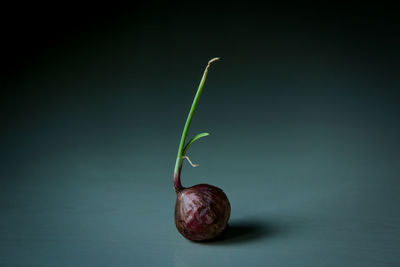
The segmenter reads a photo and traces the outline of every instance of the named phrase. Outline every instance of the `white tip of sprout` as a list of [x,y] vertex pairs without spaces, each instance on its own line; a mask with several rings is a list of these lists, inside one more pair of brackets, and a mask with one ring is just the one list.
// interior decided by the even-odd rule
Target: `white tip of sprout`
[[209,65],[214,62],[218,60],[220,60],[220,58],[218,57],[216,57],[214,58],[210,60],[209,59],[208,65]]

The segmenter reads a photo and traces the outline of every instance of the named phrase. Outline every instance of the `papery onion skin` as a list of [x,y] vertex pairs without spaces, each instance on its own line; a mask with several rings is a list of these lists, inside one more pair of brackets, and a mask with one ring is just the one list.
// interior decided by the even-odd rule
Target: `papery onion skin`
[[231,207],[228,199],[225,193],[220,188],[206,184],[200,184],[187,188],[183,188],[177,192],[177,197],[175,209],[175,223],[178,230],[185,238],[194,241],[201,241],[215,238],[221,234],[227,226],[231,211]]

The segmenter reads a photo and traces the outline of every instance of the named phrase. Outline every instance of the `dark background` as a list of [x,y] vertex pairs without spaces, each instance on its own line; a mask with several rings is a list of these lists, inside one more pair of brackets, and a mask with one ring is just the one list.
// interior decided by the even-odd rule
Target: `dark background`
[[[400,178],[400,95],[399,90],[400,46],[398,10],[394,6],[365,4],[306,4],[198,3],[194,4],[139,2],[131,6],[83,5],[27,5],[3,7],[1,23],[1,48],[0,217],[0,265],[81,266],[209,266],[257,265],[288,266],[399,266],[400,216],[398,211]],[[232,204],[231,228],[221,241],[200,244],[189,242],[179,235],[173,223],[174,193],[172,189],[172,175],[180,134],[195,91],[207,61],[217,55],[223,59],[212,66],[189,135],[206,130],[212,134],[192,146],[189,154],[194,162],[202,164],[196,170],[185,164],[182,181],[184,186],[207,182],[223,188]]]

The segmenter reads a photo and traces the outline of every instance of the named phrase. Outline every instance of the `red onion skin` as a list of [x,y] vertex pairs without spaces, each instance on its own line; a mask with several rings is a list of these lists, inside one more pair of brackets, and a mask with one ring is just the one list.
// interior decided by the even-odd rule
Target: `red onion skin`
[[178,230],[185,238],[194,241],[201,241],[215,238],[216,237],[221,234],[226,227],[230,216],[231,208],[228,198],[220,188],[206,184],[200,184],[187,188],[182,188],[177,191],[177,197],[175,209],[175,223]]

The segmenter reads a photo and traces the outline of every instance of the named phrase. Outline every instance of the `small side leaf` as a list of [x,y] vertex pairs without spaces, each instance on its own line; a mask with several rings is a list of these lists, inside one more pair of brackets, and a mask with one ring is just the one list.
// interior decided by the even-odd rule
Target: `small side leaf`
[[201,133],[199,134],[198,134],[191,139],[186,145],[183,150],[182,156],[183,155],[185,155],[188,149],[192,143],[201,138],[209,135],[209,133]]

